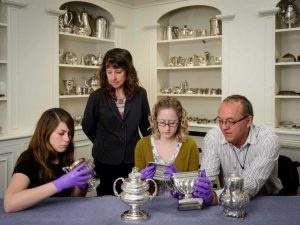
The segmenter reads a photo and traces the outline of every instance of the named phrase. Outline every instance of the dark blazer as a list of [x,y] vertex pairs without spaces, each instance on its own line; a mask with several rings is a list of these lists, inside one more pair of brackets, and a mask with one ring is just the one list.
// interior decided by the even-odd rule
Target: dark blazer
[[134,160],[134,151],[136,143],[140,139],[139,130],[140,129],[142,135],[147,136],[151,132],[147,130],[150,126],[148,118],[150,111],[146,90],[144,88],[140,87],[134,97],[129,101],[126,100],[124,114],[124,118],[122,119],[115,103],[112,98],[104,94],[101,89],[96,90],[90,95],[86,106],[82,123],[82,127],[84,132],[93,143],[92,154],[95,160],[103,163],[115,165],[123,163],[132,163]]

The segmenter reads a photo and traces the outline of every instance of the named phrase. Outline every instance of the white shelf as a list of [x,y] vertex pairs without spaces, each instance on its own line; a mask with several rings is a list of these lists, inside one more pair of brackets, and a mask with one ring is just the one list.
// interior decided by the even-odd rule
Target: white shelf
[[7,97],[0,97],[0,102],[7,101]]
[[221,95],[212,95],[196,94],[166,94],[158,93],[157,96],[160,97],[168,97],[168,96],[172,97],[170,96],[175,97],[187,97],[202,98],[220,98],[223,96]]
[[100,39],[95,37],[87,36],[83,36],[70,33],[60,32],[59,33],[60,37],[65,40],[72,41],[80,41],[87,42],[92,43],[90,42],[105,43],[112,43],[116,42],[114,40],[106,39]]
[[7,60],[0,60],[0,64],[7,64]]
[[198,42],[202,41],[203,42],[217,40],[221,40],[222,36],[223,35],[219,35],[217,36],[210,36],[200,37],[184,38],[180,39],[166,40],[161,40],[157,41],[157,44],[185,44]]
[[279,62],[274,64],[277,66],[300,66],[300,62]]
[[59,98],[62,99],[72,99],[83,98],[87,98],[90,96],[88,95],[60,95]]
[[277,127],[274,129],[275,133],[284,134],[289,134],[300,135],[300,129],[291,128]]
[[0,22],[0,28],[3,27],[1,28],[6,28],[7,27],[7,23]]
[[99,69],[100,66],[94,66],[82,65],[74,64],[76,65],[72,64],[59,64],[59,67],[64,68],[73,68],[88,69]]
[[300,95],[275,95],[275,98],[278,99],[300,99]]
[[196,122],[192,121],[188,121],[188,129],[189,131],[200,132],[205,132],[205,133],[209,131],[210,129],[218,127],[218,124],[214,123],[205,123],[200,124]]
[[197,69],[195,70],[200,69],[221,69],[222,67],[222,65],[209,65],[205,66],[193,66],[187,67],[189,66],[185,67],[157,67],[157,70],[190,70]]
[[293,32],[300,32],[300,27],[295,27],[297,28],[292,28],[278,29],[275,30],[276,33]]

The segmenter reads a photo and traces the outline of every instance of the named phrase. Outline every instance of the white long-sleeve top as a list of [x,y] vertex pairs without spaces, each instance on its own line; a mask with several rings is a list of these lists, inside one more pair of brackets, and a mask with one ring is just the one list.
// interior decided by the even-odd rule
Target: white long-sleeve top
[[[205,169],[207,177],[211,180],[215,180],[218,176],[220,172],[220,167],[221,167],[225,176],[229,172],[235,171],[239,173],[244,180],[244,190],[247,191],[250,197],[254,197],[259,191],[262,193],[267,195],[272,194],[277,194],[282,187],[281,181],[277,176],[278,167],[279,145],[277,135],[269,129],[264,127],[252,125],[247,139],[243,146],[239,149],[230,143],[226,141],[220,129],[220,128],[211,129],[204,138],[204,147],[202,151],[201,169]],[[219,195],[222,191],[220,190],[215,192]]]

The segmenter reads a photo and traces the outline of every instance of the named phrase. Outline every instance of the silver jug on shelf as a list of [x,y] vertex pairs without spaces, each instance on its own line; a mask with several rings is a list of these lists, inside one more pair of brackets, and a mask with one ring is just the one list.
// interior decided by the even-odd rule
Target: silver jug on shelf
[[215,17],[213,18],[212,18],[209,20],[210,24],[210,35],[213,36],[221,35],[222,33],[222,24],[220,20]]
[[[122,200],[122,201],[130,206],[130,210],[123,212],[121,216],[121,219],[126,222],[142,222],[147,220],[150,218],[150,214],[140,209],[140,207],[146,203],[147,201],[152,199],[156,195],[157,191],[157,186],[156,182],[152,179],[147,179],[143,181],[141,178],[141,175],[136,167],[134,167],[131,172],[126,179],[121,177],[115,180],[113,187],[114,194]],[[149,181],[153,182],[155,189],[152,195],[148,192],[149,186]],[[122,180],[122,184],[121,186],[122,192],[119,194],[116,189],[116,185],[119,180]]]
[[68,33],[72,33],[73,26],[71,22],[73,18],[73,15],[72,14],[68,9],[64,14],[59,17],[59,31]]
[[81,12],[78,10],[75,11],[75,12],[77,16],[77,23],[74,27],[74,33],[78,35],[89,36],[91,35],[91,28],[89,22],[89,15],[84,8],[82,12]]
[[225,185],[225,187],[223,191],[220,196],[220,201],[223,207],[223,213],[221,213],[225,216],[233,217],[242,218],[246,216],[246,207],[249,203],[249,197],[248,193],[244,191],[244,182],[243,178],[239,176],[240,175],[236,172],[229,172],[224,179]]
[[109,37],[109,24],[107,19],[101,16],[100,16],[96,18],[95,36],[100,39],[108,39]]
[[169,25],[165,27],[164,30],[163,37],[164,35],[164,40],[167,40],[178,39],[179,32],[179,28],[176,26],[171,26]]

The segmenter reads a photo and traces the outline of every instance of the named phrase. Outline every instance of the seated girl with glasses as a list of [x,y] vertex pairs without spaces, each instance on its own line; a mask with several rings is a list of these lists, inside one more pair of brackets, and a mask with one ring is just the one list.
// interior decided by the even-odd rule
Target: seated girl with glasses
[[[181,172],[195,171],[199,169],[199,152],[196,144],[191,137],[187,136],[188,130],[188,123],[186,110],[182,106],[179,100],[173,97],[167,97],[159,100],[154,106],[152,113],[149,117],[150,127],[152,134],[139,140],[135,148],[135,166],[141,170],[142,179],[154,178],[157,164],[161,164],[166,165],[165,170],[165,179],[170,180],[172,173]],[[158,195],[170,195],[170,191],[167,184],[164,180],[157,180],[158,188]],[[177,198],[181,198],[183,197],[173,190],[171,190],[172,195]]]

